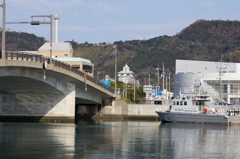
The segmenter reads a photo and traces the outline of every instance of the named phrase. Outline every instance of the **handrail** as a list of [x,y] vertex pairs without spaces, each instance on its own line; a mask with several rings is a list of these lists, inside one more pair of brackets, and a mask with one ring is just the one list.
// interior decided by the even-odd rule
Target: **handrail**
[[[41,55],[29,53],[24,52],[12,51],[5,51],[5,59],[10,60],[14,60],[31,61],[43,63],[46,59],[50,64],[50,59],[49,57],[45,57]],[[88,74],[83,71],[79,70],[64,62],[54,59],[52,59],[54,66],[59,67],[72,72],[82,77],[86,77],[86,79],[109,91],[113,93],[114,91],[113,89],[106,86],[92,77],[88,75]],[[0,58],[2,57],[0,54]]]

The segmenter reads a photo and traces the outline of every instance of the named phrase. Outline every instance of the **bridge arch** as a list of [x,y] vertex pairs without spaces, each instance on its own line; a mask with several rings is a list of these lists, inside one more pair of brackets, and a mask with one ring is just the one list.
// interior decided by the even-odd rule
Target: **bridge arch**
[[[46,70],[43,69],[43,62],[47,59],[43,57],[29,54],[21,54],[14,53],[5,55],[6,59],[0,59],[0,114],[30,115],[39,116],[67,116],[74,117],[75,113],[75,104],[101,104],[102,100],[116,97],[113,91],[103,85],[92,78],[77,70],[72,68],[68,65],[57,61],[53,61],[53,64],[49,64]],[[43,78],[45,74],[46,78]]]

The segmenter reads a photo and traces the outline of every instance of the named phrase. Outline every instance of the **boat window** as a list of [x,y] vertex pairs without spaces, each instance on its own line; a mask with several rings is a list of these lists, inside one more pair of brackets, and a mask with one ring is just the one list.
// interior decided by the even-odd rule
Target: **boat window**
[[197,105],[202,105],[201,101],[197,101],[196,104]]
[[183,101],[180,101],[180,105],[183,105],[182,102]]
[[173,105],[176,105],[175,101],[173,101]]
[[179,105],[179,102],[177,100],[177,105]]
[[184,105],[187,105],[187,101],[184,101]]

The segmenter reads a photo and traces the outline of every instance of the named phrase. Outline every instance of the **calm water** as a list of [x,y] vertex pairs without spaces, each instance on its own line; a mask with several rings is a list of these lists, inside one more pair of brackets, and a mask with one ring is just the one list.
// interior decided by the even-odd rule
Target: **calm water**
[[236,159],[240,158],[240,126],[233,126],[229,127],[225,126],[200,125],[190,124],[164,124],[160,122],[126,121],[79,121],[75,124],[57,124],[35,123],[0,123],[0,159],[57,159],[110,159],[115,158],[136,159],[147,158],[145,159],[172,158],[182,159],[191,158],[229,158]]

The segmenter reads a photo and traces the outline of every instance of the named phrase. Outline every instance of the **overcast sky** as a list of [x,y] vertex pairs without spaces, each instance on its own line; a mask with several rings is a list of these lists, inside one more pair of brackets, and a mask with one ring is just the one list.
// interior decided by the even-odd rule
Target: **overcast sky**
[[[137,39],[147,39],[159,36],[166,35],[170,36],[174,35],[197,20],[201,19],[210,20],[239,20],[240,16],[240,0],[6,0],[6,22],[20,22],[31,21],[30,16],[33,15],[47,15],[59,13],[60,14],[59,27],[59,41],[69,41],[73,40],[79,43],[89,42],[90,43],[113,42],[122,40],[123,41]],[[38,36],[43,37],[49,40],[50,34],[49,25],[32,26],[29,24],[7,24],[6,28],[20,32],[25,32],[32,33]],[[53,40],[55,40],[55,23],[53,20]],[[1,5],[4,0],[0,0]],[[43,21],[43,19],[38,20]]]

